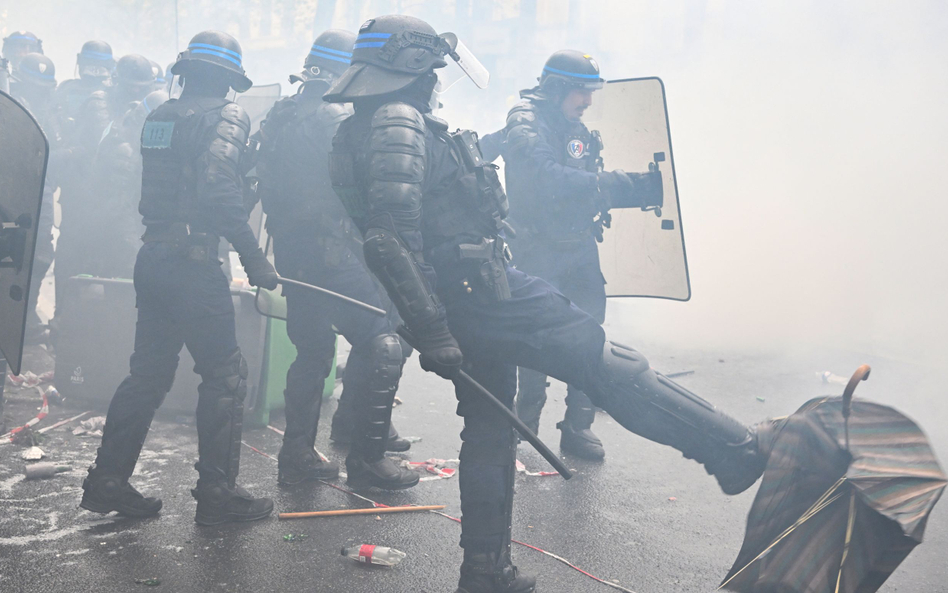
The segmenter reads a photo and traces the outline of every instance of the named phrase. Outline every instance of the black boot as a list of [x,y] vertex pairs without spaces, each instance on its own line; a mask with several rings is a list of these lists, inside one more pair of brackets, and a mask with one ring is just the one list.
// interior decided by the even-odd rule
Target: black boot
[[373,487],[385,490],[403,490],[413,487],[418,484],[420,477],[418,473],[398,466],[390,459],[384,456],[374,461],[369,461],[358,455],[351,454],[346,458],[347,484],[358,491]]
[[536,589],[536,578],[520,574],[517,568],[503,555],[487,553],[470,553],[465,549],[463,564],[460,569],[460,576],[458,588],[455,593],[533,593]]
[[[347,447],[351,445],[353,428],[352,424],[342,418],[337,408],[337,412],[334,416],[331,428],[330,438],[334,445]],[[389,436],[386,446],[386,451],[395,452],[405,452],[411,449],[411,444],[408,440],[401,438],[393,423],[390,423]]]
[[241,522],[252,521],[266,518],[271,514],[274,506],[272,500],[265,498],[255,498],[247,491],[238,485],[230,486],[225,479],[213,481],[200,478],[196,488],[192,489],[191,494],[197,501],[195,520],[200,525],[216,525],[229,522]]
[[285,486],[296,485],[306,481],[319,480],[331,480],[337,478],[339,473],[339,468],[337,464],[330,462],[324,462],[316,453],[312,445],[304,439],[285,439],[278,456],[278,484]]
[[521,421],[529,427],[534,434],[538,434],[540,417],[547,398],[546,389],[549,385],[546,375],[532,370],[521,367],[519,370],[518,391],[515,404],[516,412]]
[[243,410],[243,401],[246,395],[247,366],[238,350],[218,368],[202,369],[202,382],[199,386],[199,398],[196,417],[199,440],[199,461],[195,466],[199,473],[198,485],[191,493],[198,502],[195,520],[200,525],[214,525],[227,522],[238,522],[262,519],[270,515],[273,509],[273,502],[266,498],[255,498],[236,484],[239,467]]
[[80,503],[80,507],[93,512],[104,514],[115,511],[122,515],[141,518],[157,515],[162,507],[162,501],[157,498],[143,496],[123,478],[117,476],[97,475],[93,466],[88,477],[84,480],[82,486],[84,493]]
[[598,461],[604,459],[605,453],[601,440],[590,430],[595,416],[595,409],[591,407],[581,407],[573,402],[569,402],[564,420],[557,424],[557,428],[561,430],[561,436],[560,447],[563,452],[585,459]]

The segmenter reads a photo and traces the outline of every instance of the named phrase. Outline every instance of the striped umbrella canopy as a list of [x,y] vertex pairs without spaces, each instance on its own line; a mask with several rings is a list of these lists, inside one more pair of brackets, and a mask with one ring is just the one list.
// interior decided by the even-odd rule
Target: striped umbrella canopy
[[738,557],[719,589],[760,593],[867,593],[876,592],[911,550],[921,542],[929,514],[948,482],[924,434],[914,422],[890,407],[860,400],[853,401],[847,424],[843,416],[843,397],[813,399],[781,423],[773,442],[771,455],[749,517],[744,543]]

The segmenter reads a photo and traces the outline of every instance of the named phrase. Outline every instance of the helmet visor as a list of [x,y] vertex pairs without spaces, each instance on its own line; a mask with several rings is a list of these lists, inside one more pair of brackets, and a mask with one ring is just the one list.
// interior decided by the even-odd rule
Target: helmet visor
[[449,32],[441,35],[450,48],[450,56],[473,82],[478,87],[484,90],[488,85],[490,76],[489,72],[482,64],[454,33]]

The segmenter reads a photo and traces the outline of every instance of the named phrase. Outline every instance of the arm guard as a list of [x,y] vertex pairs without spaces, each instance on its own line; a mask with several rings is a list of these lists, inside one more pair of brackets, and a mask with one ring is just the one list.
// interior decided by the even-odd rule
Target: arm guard
[[243,198],[243,181],[241,173],[241,160],[246,150],[250,127],[250,118],[238,104],[229,103],[220,108],[219,117],[207,134],[207,148],[199,158],[204,170],[198,177],[198,207],[212,210],[210,219],[217,228],[217,233],[226,238],[240,255],[244,257],[259,250],[256,238],[247,223],[248,215]]
[[367,265],[379,278],[409,328],[422,332],[433,323],[443,318],[438,301],[415,255],[423,249],[420,230],[422,187],[426,166],[425,122],[420,112],[405,103],[390,103],[380,108],[372,118],[367,162],[369,179],[366,190],[369,213],[366,223],[364,249]]

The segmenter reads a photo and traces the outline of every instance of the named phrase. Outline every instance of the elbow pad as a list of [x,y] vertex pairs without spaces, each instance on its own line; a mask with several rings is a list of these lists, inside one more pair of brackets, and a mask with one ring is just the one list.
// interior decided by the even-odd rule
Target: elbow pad
[[385,229],[372,228],[366,233],[363,247],[367,265],[380,280],[409,328],[423,328],[438,320],[441,314],[438,299],[425,278],[413,254],[407,250],[395,234]]

